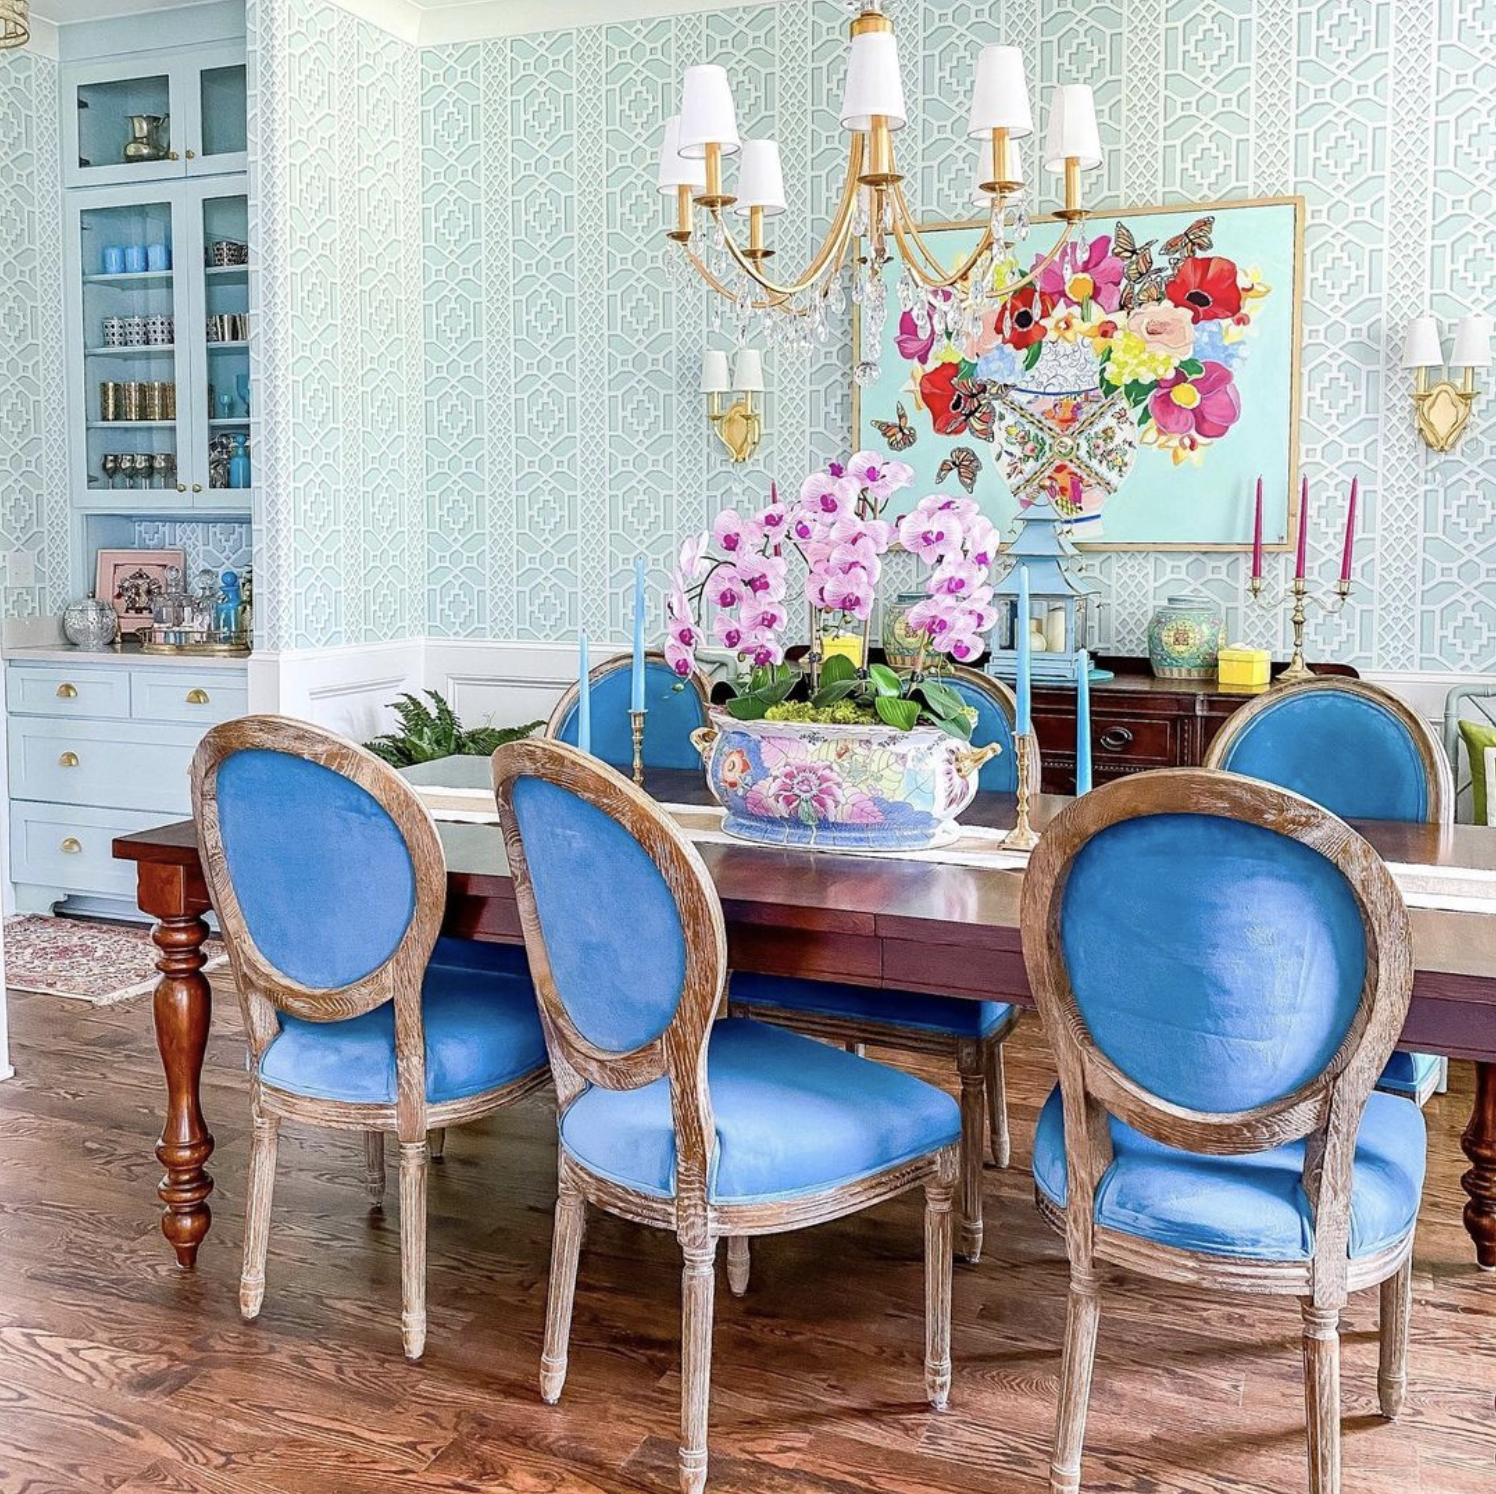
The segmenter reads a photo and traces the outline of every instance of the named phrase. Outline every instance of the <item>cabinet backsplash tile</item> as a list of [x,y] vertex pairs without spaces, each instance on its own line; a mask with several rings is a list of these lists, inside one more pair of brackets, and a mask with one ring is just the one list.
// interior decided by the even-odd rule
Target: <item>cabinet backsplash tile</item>
[[252,531],[248,521],[171,521],[142,519],[135,522],[133,541],[134,547],[148,549],[182,549],[186,556],[187,581],[191,581],[200,569],[208,568],[220,573],[227,568],[240,573],[252,563]]

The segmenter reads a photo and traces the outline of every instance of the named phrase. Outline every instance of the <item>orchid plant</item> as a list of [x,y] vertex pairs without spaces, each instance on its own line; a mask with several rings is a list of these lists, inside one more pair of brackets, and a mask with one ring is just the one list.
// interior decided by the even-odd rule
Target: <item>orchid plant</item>
[[[923,721],[968,738],[972,723],[960,697],[935,677],[946,660],[974,660],[997,618],[988,577],[998,549],[997,532],[970,497],[931,493],[899,518],[888,517],[893,498],[911,485],[914,471],[905,464],[867,450],[805,478],[794,504],[784,504],[773,486],[768,504],[757,514],[723,511],[709,531],[685,542],[669,589],[666,659],[680,677],[688,677],[708,636],[749,666],[747,688],[736,690],[725,708],[739,720],[783,713],[804,681],[811,710],[829,712],[840,704],[907,731]],[[905,675],[867,660],[871,617],[886,554],[897,544],[927,563],[926,596],[909,612],[905,626],[921,640],[915,667]],[[804,565],[810,653],[806,675],[784,664],[789,560],[796,553]],[[861,668],[840,653],[826,654],[825,641],[847,633],[860,634]],[[710,610],[709,632],[697,619]]]

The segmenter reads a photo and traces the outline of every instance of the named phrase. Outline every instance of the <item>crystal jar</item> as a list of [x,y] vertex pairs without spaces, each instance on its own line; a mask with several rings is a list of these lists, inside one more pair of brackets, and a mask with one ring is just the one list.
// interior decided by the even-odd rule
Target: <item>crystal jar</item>
[[118,628],[117,614],[111,606],[91,594],[86,598],[71,603],[65,608],[62,620],[64,633],[69,642],[80,649],[100,651],[110,648],[115,640]]

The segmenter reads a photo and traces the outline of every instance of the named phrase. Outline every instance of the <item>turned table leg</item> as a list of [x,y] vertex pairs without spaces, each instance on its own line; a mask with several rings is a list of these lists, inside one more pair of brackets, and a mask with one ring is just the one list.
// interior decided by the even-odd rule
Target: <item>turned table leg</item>
[[1496,1270],[1496,1062],[1477,1062],[1475,1098],[1470,1121],[1461,1138],[1462,1149],[1472,1165],[1460,1180],[1468,1198],[1463,1215],[1465,1227],[1475,1243],[1478,1264],[1484,1270]]
[[154,994],[154,1023],[167,1086],[167,1110],[156,1154],[166,1171],[157,1188],[163,1204],[162,1231],[182,1268],[193,1268],[199,1246],[212,1225],[208,1199],[215,1184],[204,1168],[215,1147],[200,1106],[200,1081],[211,1016],[211,989],[202,971],[206,960],[202,947],[210,931],[198,912],[184,911],[159,914],[152,938],[161,954],[156,967],[162,973]]

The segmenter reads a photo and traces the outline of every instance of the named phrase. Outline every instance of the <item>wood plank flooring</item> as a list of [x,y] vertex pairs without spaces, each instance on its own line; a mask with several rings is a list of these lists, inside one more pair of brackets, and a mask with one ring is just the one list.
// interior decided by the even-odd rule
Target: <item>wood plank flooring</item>
[[[540,1096],[478,1127],[452,1132],[431,1183],[429,1339],[425,1361],[410,1367],[400,1355],[398,1225],[393,1192],[382,1215],[365,1207],[361,1141],[285,1126],[262,1319],[245,1326],[235,1308],[249,1113],[235,1006],[220,996],[204,1096],[218,1139],[214,1228],[194,1274],[178,1272],[156,1226],[154,1142],[161,1085],[146,999],[106,1010],[34,995],[11,996],[15,1081],[0,1084],[0,1490],[7,1494],[469,1494],[673,1492],[678,1381],[678,1258],[672,1239],[594,1214],[583,1254],[567,1387],[560,1407],[544,1407],[536,1389],[554,1186],[554,1119]],[[1035,1215],[1027,1166],[1032,1124],[1053,1076],[1032,1018],[1008,1046],[1015,1163],[987,1174],[987,1252],[979,1266],[956,1269],[953,1407],[936,1416],[921,1401],[920,1222],[914,1198],[817,1230],[755,1242],[751,1293],[736,1301],[719,1278],[712,1413],[712,1489],[737,1494],[1017,1494],[1044,1490],[1066,1282],[1061,1244]],[[1108,1279],[1085,1468],[1087,1491],[1277,1494],[1306,1486],[1296,1305],[1218,1302],[1120,1277]],[[1496,1488],[1496,1278],[1478,1274],[1460,1224],[1458,1132],[1468,1111],[1469,1069],[1456,1065],[1453,1092],[1428,1106],[1433,1165],[1417,1244],[1408,1407],[1395,1427],[1376,1415],[1376,1294],[1352,1301],[1344,1341],[1345,1487],[1349,1494],[1491,1494]]]

